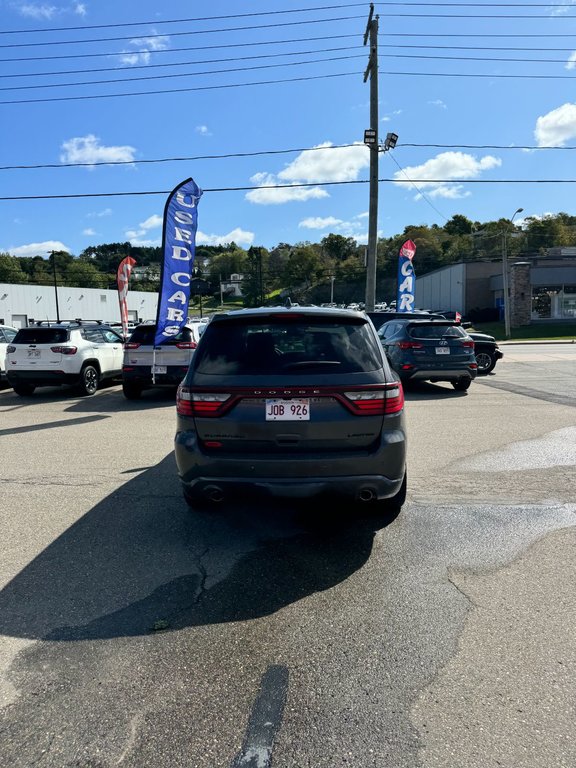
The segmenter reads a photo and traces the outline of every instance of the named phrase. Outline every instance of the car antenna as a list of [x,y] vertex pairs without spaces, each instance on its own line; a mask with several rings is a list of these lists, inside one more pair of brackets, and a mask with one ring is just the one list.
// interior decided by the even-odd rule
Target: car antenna
[[291,308],[293,305],[290,297],[287,297],[285,304],[286,309],[287,308]]

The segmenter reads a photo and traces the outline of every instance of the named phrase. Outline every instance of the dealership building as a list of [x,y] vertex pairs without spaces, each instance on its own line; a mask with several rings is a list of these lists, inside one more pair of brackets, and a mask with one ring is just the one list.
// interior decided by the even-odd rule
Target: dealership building
[[[78,319],[120,323],[120,312],[118,290],[39,285],[0,283],[0,324],[16,327],[24,327],[38,321],[74,320]],[[129,290],[127,296],[129,322],[136,323],[140,321],[155,320],[157,312],[158,294],[154,292],[146,292]]]
[[[509,267],[510,327],[519,327],[538,322],[576,321],[576,248],[552,248],[544,255],[524,257],[520,260],[510,260]],[[459,263],[439,269],[422,276],[416,276],[415,287],[415,305],[420,308],[459,312],[465,317],[473,310],[498,309],[502,316],[503,304],[503,264],[497,261],[476,261]]]

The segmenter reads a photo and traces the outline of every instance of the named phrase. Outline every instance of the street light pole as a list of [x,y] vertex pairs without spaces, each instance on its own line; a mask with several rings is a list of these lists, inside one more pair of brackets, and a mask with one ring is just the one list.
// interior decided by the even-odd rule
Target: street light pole
[[332,306],[333,302],[334,290],[334,286],[335,276],[330,276],[331,286],[330,299],[330,303]]
[[[505,327],[505,337],[509,338],[511,334],[510,298],[509,293],[509,277],[508,266],[507,243],[507,229],[504,229],[502,236],[502,271],[503,293],[503,300]],[[512,224],[516,215],[523,212],[523,208],[518,208],[511,217],[510,222]]]

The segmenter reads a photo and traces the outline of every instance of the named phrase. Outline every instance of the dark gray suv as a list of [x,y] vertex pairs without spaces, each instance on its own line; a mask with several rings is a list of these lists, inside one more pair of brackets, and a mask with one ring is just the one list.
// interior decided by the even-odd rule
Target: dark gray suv
[[303,498],[332,494],[396,513],[406,499],[406,435],[403,387],[388,364],[371,321],[362,313],[341,309],[309,307],[243,309],[214,315],[200,340],[185,377],[178,388],[175,457],[185,499],[190,505],[215,504],[246,490],[265,496]]

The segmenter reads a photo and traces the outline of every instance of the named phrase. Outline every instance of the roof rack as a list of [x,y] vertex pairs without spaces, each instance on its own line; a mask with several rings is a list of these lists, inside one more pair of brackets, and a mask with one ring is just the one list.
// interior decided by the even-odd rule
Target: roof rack
[[83,319],[78,318],[71,320],[37,320],[32,323],[33,326],[50,326],[55,325],[80,326],[88,324],[96,324],[100,325],[103,324],[103,321],[99,319]]

